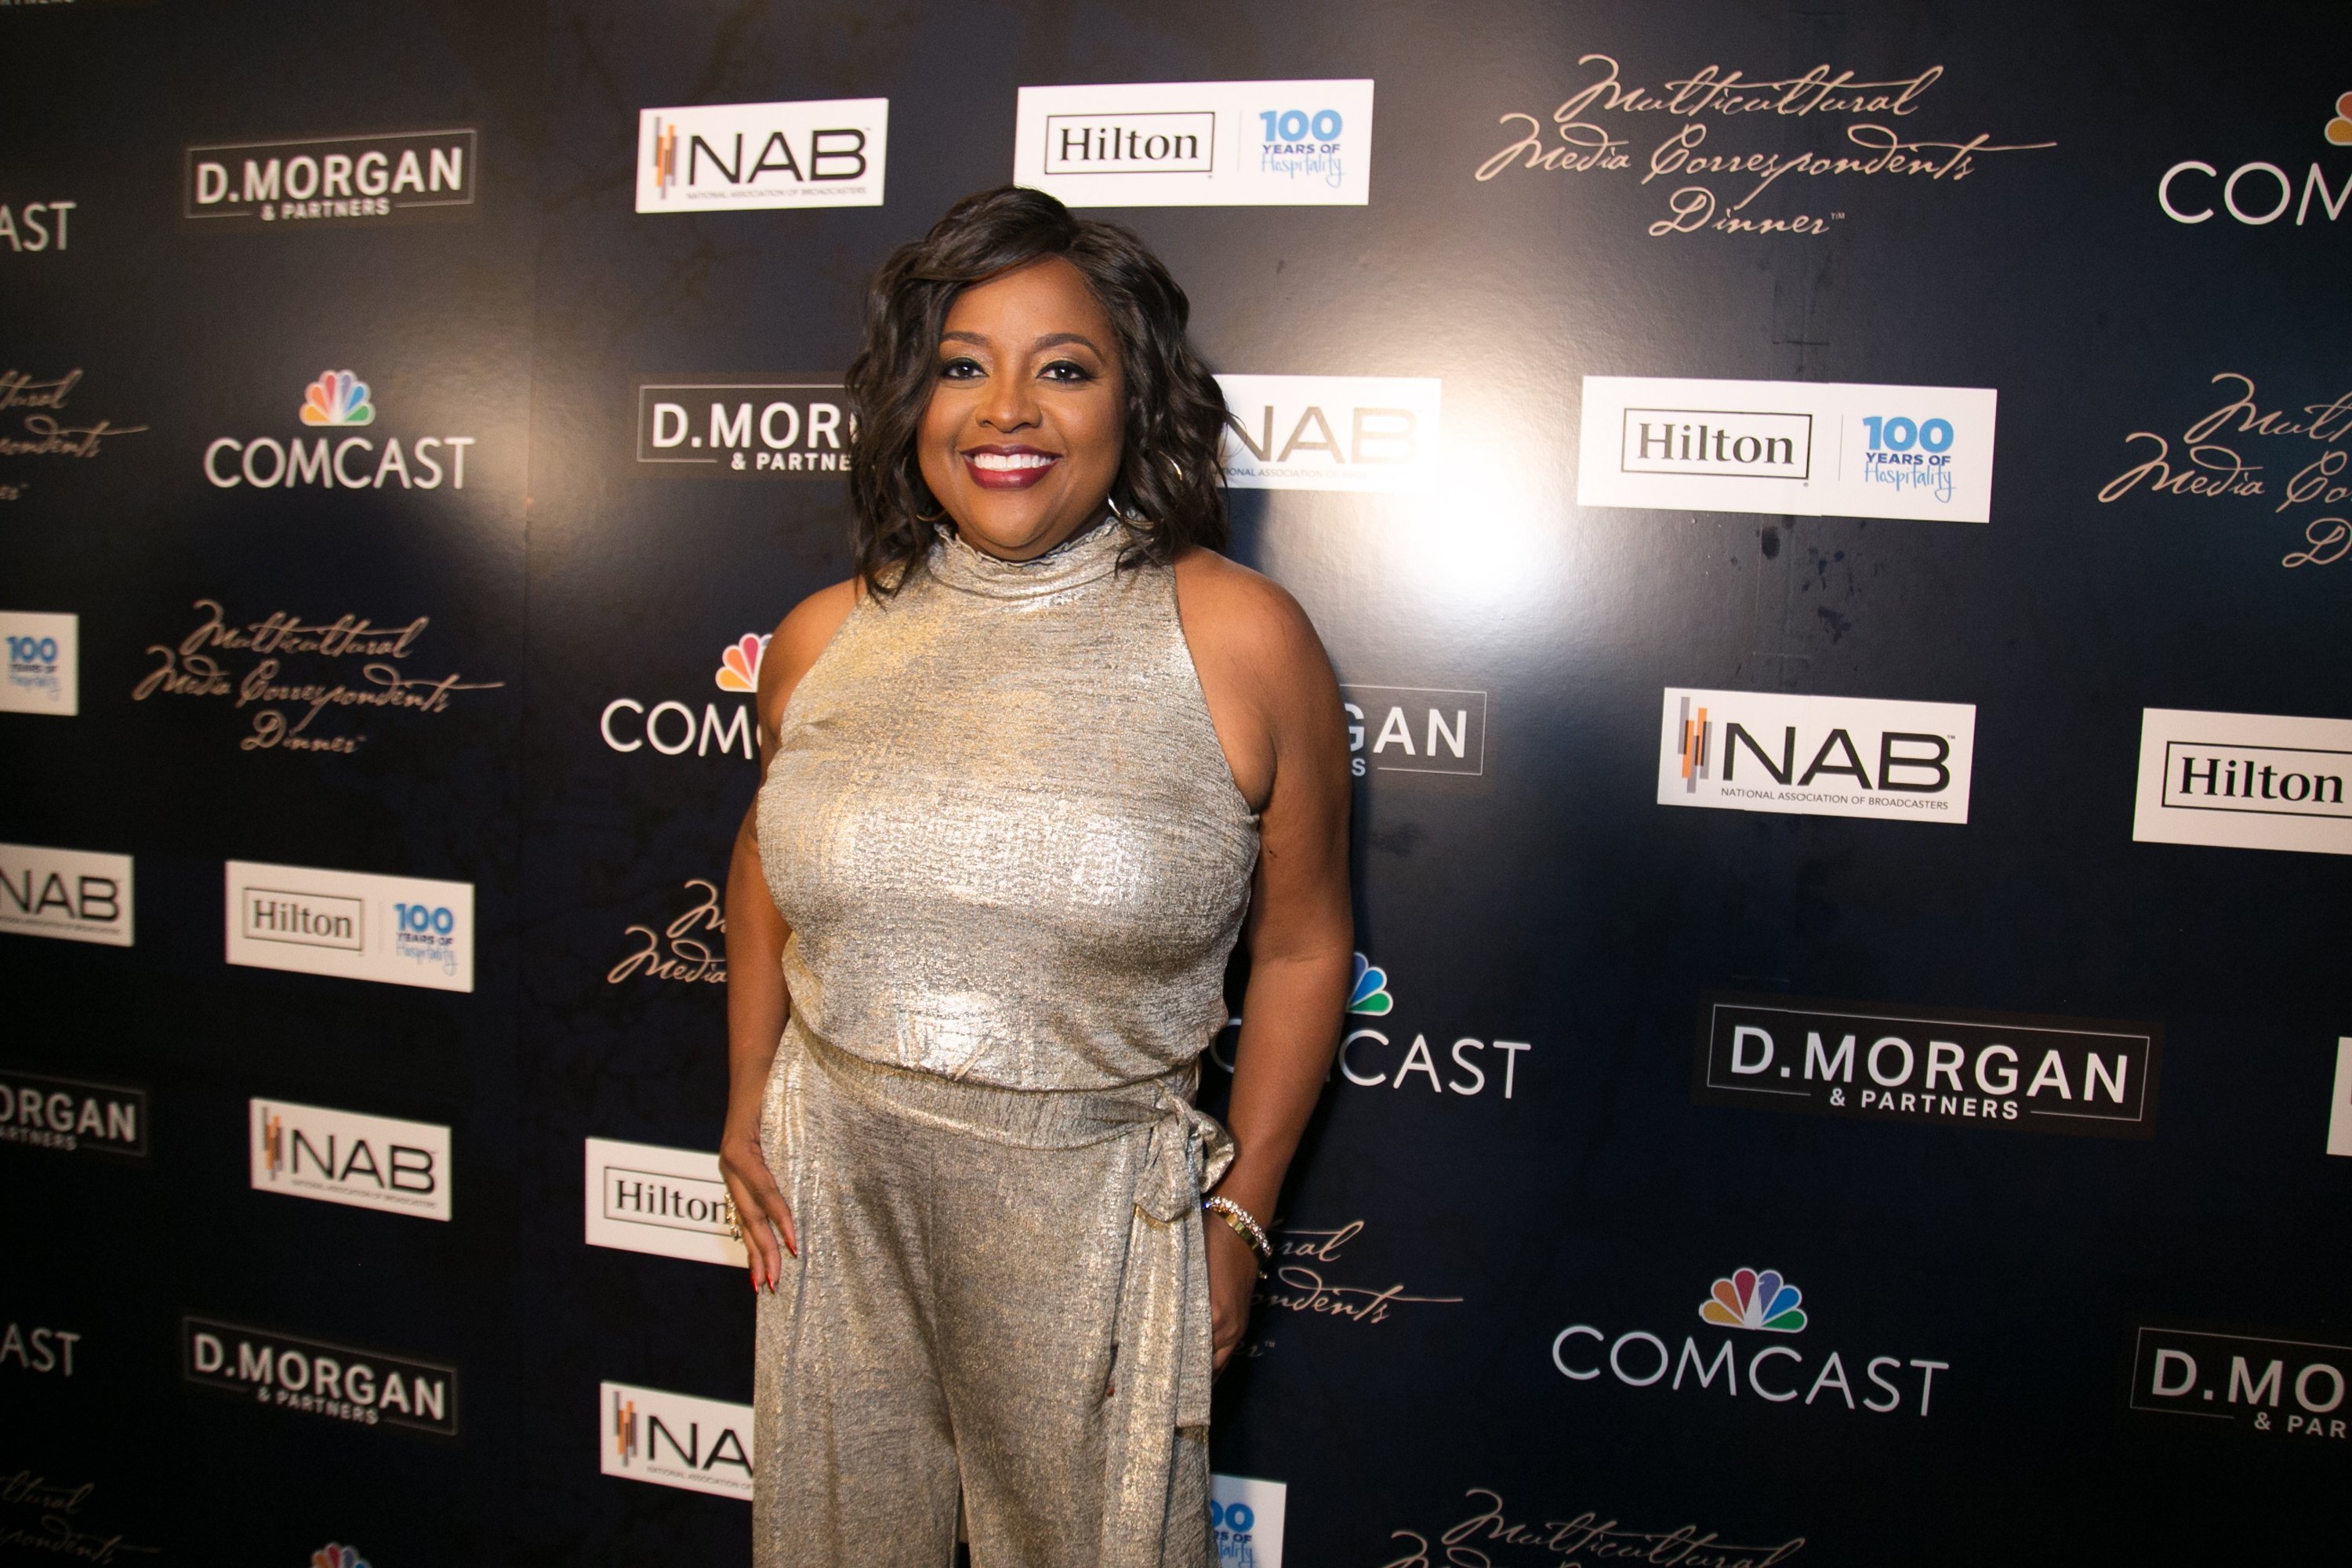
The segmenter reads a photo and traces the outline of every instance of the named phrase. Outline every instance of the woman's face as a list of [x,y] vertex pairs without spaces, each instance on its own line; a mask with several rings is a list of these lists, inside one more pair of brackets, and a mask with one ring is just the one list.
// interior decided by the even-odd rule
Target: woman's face
[[950,304],[939,344],[937,376],[918,437],[920,472],[968,544],[1003,560],[1025,561],[1053,549],[1100,514],[1123,458],[1124,386],[1111,322],[1076,267],[1059,257],[1040,259],[962,290]]

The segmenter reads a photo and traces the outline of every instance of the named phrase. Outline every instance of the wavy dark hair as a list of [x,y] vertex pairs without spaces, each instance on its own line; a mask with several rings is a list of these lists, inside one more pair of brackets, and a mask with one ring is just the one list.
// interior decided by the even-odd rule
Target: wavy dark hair
[[1059,256],[1078,268],[1113,324],[1125,386],[1124,448],[1109,499],[1139,537],[1130,555],[1165,564],[1191,545],[1223,548],[1228,533],[1221,453],[1227,410],[1217,383],[1186,339],[1190,300],[1138,236],[1121,226],[1076,218],[1053,195],[1009,185],[970,195],[957,202],[923,238],[895,250],[868,283],[863,345],[846,373],[846,395],[856,414],[849,480],[856,569],[871,589],[887,595],[928,555],[942,510],[919,471],[917,437],[938,376],[938,348],[949,306],[961,289],[1040,258]]

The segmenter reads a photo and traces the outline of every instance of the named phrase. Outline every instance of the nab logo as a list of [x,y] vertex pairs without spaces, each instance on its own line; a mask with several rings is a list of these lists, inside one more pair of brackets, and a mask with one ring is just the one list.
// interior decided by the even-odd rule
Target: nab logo
[[130,857],[0,843],[0,931],[128,947],[132,945],[132,862]]
[[352,1205],[375,1207],[446,1222],[452,1215],[447,1174],[451,1131],[446,1127],[285,1102],[255,1100],[250,1102],[254,1129],[250,1185],[255,1189]]
[[1975,710],[1972,705],[1667,689],[1657,799],[1661,805],[1959,824],[1967,822]]
[[877,205],[883,204],[887,113],[887,98],[648,109],[641,111],[635,211],[642,214]]
[[1216,378],[1229,407],[1224,456],[1228,484],[1235,488],[1380,492],[1409,491],[1424,488],[1433,479],[1443,383],[1433,378],[1230,374]]
[[604,1475],[748,1500],[752,1489],[751,1407],[652,1389],[606,1383],[601,1384],[604,1426],[601,1468]]

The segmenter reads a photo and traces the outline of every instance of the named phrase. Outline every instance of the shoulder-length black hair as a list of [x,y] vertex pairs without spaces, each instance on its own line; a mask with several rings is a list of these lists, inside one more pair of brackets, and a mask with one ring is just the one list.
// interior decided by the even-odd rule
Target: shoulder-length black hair
[[950,302],[962,289],[1043,258],[1059,256],[1079,269],[1114,325],[1125,386],[1124,453],[1109,498],[1137,535],[1136,553],[1163,564],[1192,545],[1222,548],[1228,539],[1221,452],[1227,410],[1216,381],[1186,340],[1190,301],[1166,268],[1133,232],[1113,224],[1076,218],[1056,198],[1034,189],[1005,186],[971,195],[957,202],[923,238],[895,250],[868,283],[863,345],[846,373],[846,395],[856,415],[849,480],[857,571],[872,590],[887,595],[928,555],[942,510],[920,474],[917,445],[920,424],[938,377],[938,347]]

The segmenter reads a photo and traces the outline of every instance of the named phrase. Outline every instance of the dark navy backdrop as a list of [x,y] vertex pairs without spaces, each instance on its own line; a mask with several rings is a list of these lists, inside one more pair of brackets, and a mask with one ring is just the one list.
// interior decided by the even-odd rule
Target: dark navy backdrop
[[[1218,1397],[1217,1469],[1286,1483],[1293,1564],[1589,1561],[1557,1520],[1717,1539],[1696,1562],[2270,1561],[2332,1542],[2347,1442],[2132,1412],[2133,1334],[2154,1323],[2346,1341],[2352,1163],[2322,1154],[2345,987],[2346,864],[2336,857],[2134,842],[2140,709],[2352,717],[2341,649],[2351,563],[2284,567],[2316,505],[2275,513],[2280,480],[2322,450],[2272,442],[2265,497],[2100,496],[2143,429],[2178,437],[2236,372],[2288,411],[2345,392],[2341,293],[2352,220],[2175,223],[2155,190],[2179,160],[2352,175],[2352,151],[2326,141],[2352,25],[2286,4],[2171,23],[2142,7],[1879,3],[1831,11],[1722,4],[1209,5],[159,4],[0,9],[0,205],[75,201],[67,247],[0,249],[0,371],[78,381],[67,411],[116,426],[90,457],[0,453],[0,608],[79,616],[79,715],[0,714],[0,839],[134,858],[134,946],[0,936],[10,1024],[0,1068],[145,1089],[153,1137],[143,1161],[0,1147],[0,1320],[80,1332],[70,1379],[0,1349],[0,1559],[73,1530],[184,1562],[295,1563],[331,1538],[376,1563],[740,1561],[744,1504],[599,1475],[599,1382],[748,1401],[751,1304],[734,1270],[583,1243],[583,1139],[710,1148],[723,1101],[722,988],[614,966],[719,879],[754,772],[725,735],[744,698],[713,680],[722,651],[847,570],[840,482],[650,478],[636,459],[639,380],[836,377],[855,349],[864,276],[960,195],[1011,177],[1016,89],[1050,83],[1372,78],[1378,111],[1368,205],[1120,209],[1191,291],[1198,345],[1222,373],[1440,379],[1447,472],[1424,494],[1236,489],[1234,552],[1300,597],[1348,683],[1486,693],[1480,777],[1373,773],[1357,793],[1358,942],[1393,1001],[1323,1103],[1282,1215],[1290,1255]],[[1587,374],[1998,388],[1990,524],[1579,507],[1577,421]],[[2162,1092],[2144,1142],[1765,1114],[1695,1100],[1691,1036],[1714,990],[2162,1024]],[[1773,80],[1823,64],[1882,80],[1943,68],[1905,134],[1988,143],[1965,178],[1792,176],[1752,210],[1839,214],[1824,234],[1650,233],[1684,176],[1641,177],[1671,118],[1617,115],[1632,169],[1476,170],[1588,81],[1596,52],[1652,87],[1711,64]],[[1664,687],[1974,704],[1977,750],[1967,826],[1668,809],[1654,804]],[[255,749],[232,699],[134,693],[213,600],[230,620],[427,617],[414,673],[464,679],[441,711],[370,713],[350,754]],[[471,882],[476,988],[447,994],[224,964],[220,863],[235,859]],[[638,216],[632,201],[641,108],[888,98],[885,205]],[[211,231],[179,216],[185,147],[459,125],[479,131],[478,200],[459,222]],[[183,1378],[185,1314],[457,1366],[464,1416],[455,1440],[242,1407]],[[250,1191],[244,1130],[252,1096],[449,1126],[456,1198],[448,1224]],[[346,365],[370,382],[380,437],[470,436],[465,489],[220,489],[203,468],[216,437],[293,437],[303,386]],[[1678,1351],[1715,1279],[1772,1267],[1804,1290],[1797,1401],[1586,1370],[1631,1330]],[[1709,152],[1842,151],[1821,118],[1716,122]],[[1861,1402],[1872,1357],[1895,1357],[1898,1408],[1875,1415],[1811,1384],[1834,1349]],[[685,706],[698,747],[614,749],[661,702]],[[1461,1038],[1485,1045],[1481,1092],[1443,1091]],[[1423,1035],[1438,1071],[1393,1071]]]

